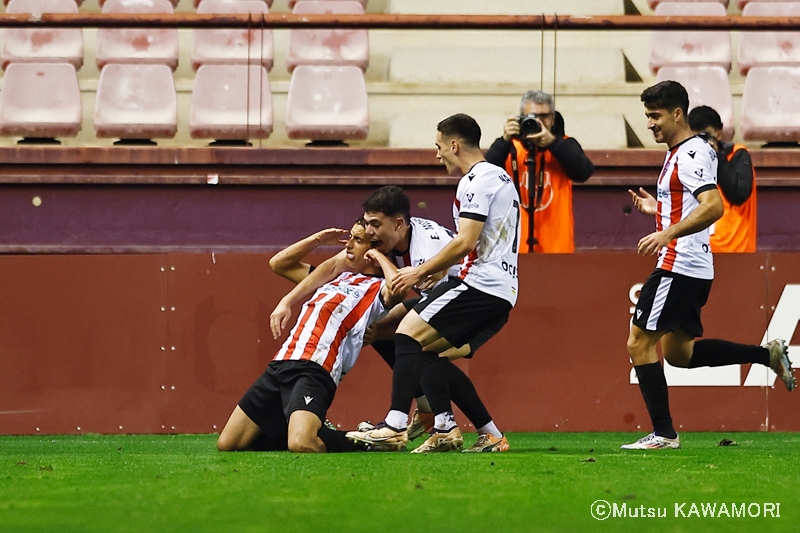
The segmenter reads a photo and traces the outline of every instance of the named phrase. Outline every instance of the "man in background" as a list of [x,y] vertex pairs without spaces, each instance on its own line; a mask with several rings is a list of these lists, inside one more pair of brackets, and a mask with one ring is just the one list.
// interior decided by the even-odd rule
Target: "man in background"
[[749,153],[743,145],[722,142],[723,124],[719,115],[712,107],[700,106],[693,109],[688,115],[688,124],[694,132],[704,137],[716,152],[718,157],[717,184],[720,190],[724,209],[724,216],[714,224],[714,231],[710,239],[712,253],[756,252],[757,219],[755,174]]
[[563,118],[554,108],[553,96],[541,91],[529,91],[522,96],[519,117],[510,117],[505,124],[503,135],[492,144],[485,156],[487,161],[504,168],[512,178],[519,194],[522,206],[521,212],[519,253],[537,252],[550,253],[572,253],[574,249],[574,228],[572,198],[572,183],[582,183],[588,180],[593,173],[594,167],[576,140],[565,135]]

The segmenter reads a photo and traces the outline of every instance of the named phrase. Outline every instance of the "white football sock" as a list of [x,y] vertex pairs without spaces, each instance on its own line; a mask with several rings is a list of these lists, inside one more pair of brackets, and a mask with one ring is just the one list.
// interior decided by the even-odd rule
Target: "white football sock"
[[400,411],[396,410],[390,410],[385,419],[386,424],[398,430],[403,430],[407,428],[409,415]]
[[455,421],[453,413],[448,412],[435,415],[435,429],[447,432],[453,429],[457,425]]
[[488,433],[497,438],[501,438],[503,435],[499,430],[493,421],[490,421],[487,425],[477,428],[478,434],[484,434]]

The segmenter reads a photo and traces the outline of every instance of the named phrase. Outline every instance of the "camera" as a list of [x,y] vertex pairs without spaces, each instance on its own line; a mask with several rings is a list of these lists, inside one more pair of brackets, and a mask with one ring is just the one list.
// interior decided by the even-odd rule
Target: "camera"
[[529,135],[538,133],[541,131],[541,127],[538,122],[536,114],[530,114],[526,115],[523,115],[518,118],[520,126],[520,137],[524,139]]

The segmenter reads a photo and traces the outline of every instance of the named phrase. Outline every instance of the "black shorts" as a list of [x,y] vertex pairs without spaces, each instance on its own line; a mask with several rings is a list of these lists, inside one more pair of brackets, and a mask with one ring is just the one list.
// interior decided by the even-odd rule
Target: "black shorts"
[[633,324],[646,331],[663,332],[670,332],[682,329],[695,338],[704,335],[701,320],[701,309],[707,301],[713,280],[694,278],[660,269],[656,269],[650,276],[642,288],[634,313]]
[[309,411],[315,414],[323,421],[335,395],[336,385],[328,373],[316,362],[305,360],[288,360],[286,361],[272,361],[266,370],[255,382],[240,400],[238,404],[245,414],[261,428],[262,432],[274,440],[283,442],[287,440],[289,418],[293,412],[300,410]]
[[[454,347],[458,347],[476,341],[481,345],[503,327],[507,320],[512,306],[510,302],[471,287],[459,279],[451,277],[436,287],[414,307],[414,311]],[[478,348],[473,345],[473,352]]]

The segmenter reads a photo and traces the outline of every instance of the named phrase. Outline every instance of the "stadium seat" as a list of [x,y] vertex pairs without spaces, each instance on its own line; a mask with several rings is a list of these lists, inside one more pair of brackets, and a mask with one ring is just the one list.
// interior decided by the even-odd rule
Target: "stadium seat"
[[[177,67],[179,50],[177,29],[150,29],[140,28],[134,29],[100,28],[97,33],[96,65],[100,69],[108,63],[119,62],[130,63],[165,64],[173,70]],[[103,14],[173,14],[173,7],[169,0],[107,0],[102,9]]]
[[732,93],[727,73],[719,66],[699,66],[697,67],[665,67],[660,69],[656,77],[656,82],[668,80],[676,81],[685,87],[689,95],[690,109],[703,105],[712,106],[719,114],[723,123],[723,139],[728,142],[732,141],[735,131],[734,125],[733,104]]
[[[304,0],[288,0],[288,7],[293,10],[295,6],[298,2],[302,1],[306,1]],[[361,4],[362,8],[366,9],[367,1],[369,0],[354,0]],[[328,1],[341,1],[339,0],[318,0],[323,2]]]
[[423,0],[387,0],[385,13],[394,14],[454,14],[465,15],[469,14],[486,15],[541,15],[542,13],[564,15],[624,15],[624,2],[619,0],[560,0],[556,2],[549,0],[460,0],[454,2]]
[[358,67],[350,66],[335,67],[315,66],[299,66],[294,69],[289,86],[287,101],[286,122],[287,135],[291,139],[308,139],[314,141],[340,141],[348,139],[366,139],[368,131],[368,106],[366,86],[363,73]]
[[[659,4],[668,2],[670,0],[647,0],[647,4],[651,9],[655,9]],[[729,4],[729,0],[715,0],[727,8]],[[686,2],[691,2],[695,1],[700,2],[705,2],[716,1],[714,0],[680,0]]]
[[[742,31],[739,36],[738,61],[740,71],[744,76],[753,66],[791,66],[800,65],[800,32],[756,32]],[[800,17],[800,2],[787,3],[759,2],[751,2],[744,7],[743,16],[784,17]]]
[[170,138],[175,135],[177,127],[177,106],[175,89],[171,70],[165,65],[121,64],[112,63],[105,66],[101,71],[96,94],[94,124],[96,136],[102,138],[139,139]]
[[266,69],[258,66],[236,65],[203,65],[197,70],[192,96],[189,123],[190,136],[195,139],[238,140],[248,140],[252,138],[268,138],[273,128],[272,103],[270,85]]
[[800,142],[800,67],[752,67],[746,77],[742,102],[742,133],[745,141],[785,142]]
[[[259,0],[262,1],[266,4],[268,8],[272,8],[273,0]],[[202,1],[203,0],[192,0],[193,2],[194,7],[197,8]]]
[[0,93],[0,135],[44,138],[75,137],[81,129],[81,98],[76,71],[72,64],[64,63],[13,63],[8,66],[4,76],[2,93]]
[[[82,30],[78,28],[39,28],[33,29],[13,28],[3,31],[3,42],[0,54],[3,70],[10,63],[29,62],[36,63],[51,62],[72,64],[77,71],[83,65],[83,43]],[[6,9],[7,14],[28,13],[38,17],[43,13],[78,13],[78,8],[74,0],[11,0]]]
[[[105,4],[111,0],[98,0],[99,5],[101,8],[105,7]],[[173,7],[177,7],[179,0],[168,0],[171,4]],[[146,13],[150,13],[149,10],[148,12],[144,12]]]
[[[731,44],[729,32],[715,31],[702,32],[690,31],[653,31],[651,34],[649,66],[653,73],[666,66],[684,66],[717,65],[729,72],[731,67]],[[664,16],[726,16],[725,8],[720,3],[708,2],[673,2],[661,3],[656,7],[655,15]]]
[[[202,64],[245,64],[259,63],[269,71],[272,67],[274,51],[272,29],[265,29],[244,30],[236,29],[195,30],[192,52],[192,66],[195,70]],[[203,0],[197,8],[197,14],[253,14],[253,28],[260,28],[261,15],[269,13],[267,5],[262,0]]]
[[798,0],[737,0],[736,4],[739,9],[743,10],[746,5],[751,3],[774,2],[795,2]]
[[[369,39],[367,30],[339,29],[298,30],[294,29],[289,31],[289,38],[286,62],[289,73],[298,65],[330,65],[335,66],[354,65],[365,71],[369,61]],[[359,1],[351,0],[303,0],[296,3],[293,10],[295,14],[363,14],[363,8]]]

